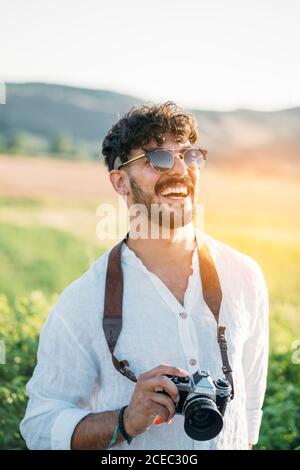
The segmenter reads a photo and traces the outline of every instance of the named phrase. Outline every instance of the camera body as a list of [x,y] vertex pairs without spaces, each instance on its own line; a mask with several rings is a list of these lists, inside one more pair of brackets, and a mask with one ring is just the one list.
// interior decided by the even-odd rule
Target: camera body
[[231,399],[231,387],[227,379],[221,378],[214,381],[208,373],[203,371],[198,371],[191,376],[186,377],[168,376],[173,383],[177,386],[179,393],[179,400],[175,405],[176,414],[184,415],[185,419],[184,427],[187,434],[193,439],[203,441],[211,439],[220,433],[223,427],[223,418],[228,403]]

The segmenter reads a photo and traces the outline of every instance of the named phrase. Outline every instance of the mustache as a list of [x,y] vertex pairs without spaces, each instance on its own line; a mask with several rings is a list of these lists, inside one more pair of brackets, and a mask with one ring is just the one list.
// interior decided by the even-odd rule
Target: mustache
[[191,180],[188,176],[183,176],[185,177],[177,178],[170,178],[161,182],[158,182],[154,189],[155,189],[155,193],[158,195],[161,189],[167,187],[171,186],[177,183],[178,184],[182,184],[186,186],[189,194],[194,192],[194,186]]

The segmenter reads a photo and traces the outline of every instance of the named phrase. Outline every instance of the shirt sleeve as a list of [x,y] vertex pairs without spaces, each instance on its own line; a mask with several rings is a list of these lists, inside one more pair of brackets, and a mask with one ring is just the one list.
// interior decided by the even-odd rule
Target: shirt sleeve
[[253,305],[252,311],[250,311],[249,334],[244,346],[243,355],[243,364],[246,394],[246,415],[248,434],[248,442],[254,444],[258,443],[259,431],[263,412],[262,408],[266,387],[268,363],[269,335],[269,304],[267,287],[261,271],[259,267],[259,274],[255,283],[256,287],[252,305]]
[[87,405],[90,400],[98,374],[97,368],[68,325],[61,316],[56,314],[55,309],[49,316],[42,330],[40,337],[37,366],[32,377],[28,383],[26,388],[29,400],[25,416],[20,426],[21,433],[29,449],[56,449],[67,450],[71,448],[71,438],[76,425],[86,416],[92,412]]

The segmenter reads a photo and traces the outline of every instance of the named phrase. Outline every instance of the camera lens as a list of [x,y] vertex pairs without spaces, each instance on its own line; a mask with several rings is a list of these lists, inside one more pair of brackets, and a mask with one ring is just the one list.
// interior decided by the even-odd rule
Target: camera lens
[[184,427],[185,431],[192,439],[202,441],[208,440],[213,438],[219,434],[223,427],[223,418],[218,409],[214,401],[208,397],[200,396],[195,396],[187,400],[184,411],[185,417]]
[[212,417],[211,413],[207,410],[203,409],[199,409],[190,417],[192,418],[190,418],[193,425],[194,426],[204,426],[206,427],[212,424]]

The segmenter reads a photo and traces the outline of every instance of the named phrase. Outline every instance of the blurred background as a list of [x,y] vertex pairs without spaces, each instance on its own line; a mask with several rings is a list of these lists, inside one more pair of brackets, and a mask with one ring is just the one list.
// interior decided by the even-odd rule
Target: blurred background
[[208,149],[208,162],[201,175],[201,200],[205,205],[205,231],[214,237],[253,257],[262,267],[270,292],[271,348],[268,387],[258,449],[300,449],[300,246],[300,100],[299,23],[300,5],[297,0],[238,1],[170,0],[146,2],[135,0],[95,1],[1,0],[0,5],[1,24],[0,35],[0,348],[0,449],[17,449],[26,447],[19,433],[19,424],[26,406],[25,386],[35,366],[38,334],[51,306],[64,287],[88,269],[91,263],[115,242],[96,238],[96,207],[103,202],[117,203],[100,155],[101,141],[112,124],[132,106],[142,103],[172,100],[195,114],[199,125],[201,146]]

